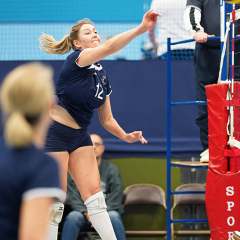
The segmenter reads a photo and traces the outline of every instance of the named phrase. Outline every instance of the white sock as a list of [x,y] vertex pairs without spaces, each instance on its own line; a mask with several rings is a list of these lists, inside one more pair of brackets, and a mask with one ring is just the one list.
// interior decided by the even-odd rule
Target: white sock
[[103,212],[93,215],[90,216],[90,221],[91,219],[92,224],[100,236],[102,240],[117,240],[113,229],[111,221],[107,212],[106,210],[105,212]]
[[46,240],[57,240],[58,234],[58,224],[56,225],[49,222],[48,221],[47,228],[47,233]]
[[84,202],[88,210],[89,215],[91,222],[93,226],[100,236],[102,240],[117,240],[114,232],[110,218],[106,210],[106,206],[104,197],[102,192],[99,192],[93,195]]
[[49,212],[49,219],[48,223],[47,230],[46,240],[57,240],[58,234],[58,228],[59,224],[61,221],[63,213],[64,207],[63,203],[59,202],[56,202],[50,207]]

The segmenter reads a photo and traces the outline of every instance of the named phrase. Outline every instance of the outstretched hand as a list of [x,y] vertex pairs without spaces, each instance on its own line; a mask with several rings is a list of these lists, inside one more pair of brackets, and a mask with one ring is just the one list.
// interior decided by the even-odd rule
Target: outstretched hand
[[142,131],[134,131],[134,132],[126,134],[125,137],[124,141],[129,142],[127,143],[132,143],[137,141],[141,141],[142,144],[147,144],[147,142],[143,136],[142,135]]
[[143,19],[141,25],[142,29],[143,27],[144,32],[150,29],[155,26],[155,25],[157,21],[157,17],[160,16],[160,17],[163,15],[152,10],[150,10],[148,11],[144,14]]

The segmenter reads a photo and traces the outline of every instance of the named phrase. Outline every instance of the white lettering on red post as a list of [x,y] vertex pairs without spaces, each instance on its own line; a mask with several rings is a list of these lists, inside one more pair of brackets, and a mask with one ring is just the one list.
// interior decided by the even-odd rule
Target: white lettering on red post
[[227,205],[228,205],[227,211],[232,211],[232,209],[230,208],[234,207],[234,202],[230,201],[227,201]]
[[230,187],[226,187],[226,195],[229,196],[233,196],[234,194],[234,187],[232,186],[228,186]]
[[233,233],[232,232],[228,232],[228,240],[235,240],[234,236],[233,238]]
[[229,226],[233,226],[235,223],[235,218],[231,216],[232,217],[228,217],[227,222],[227,223]]
[[[233,196],[234,194],[234,188],[233,186],[229,186],[227,187],[226,188],[226,196]],[[233,226],[235,223],[235,218],[232,216],[231,216],[227,218],[227,222],[228,226]],[[227,211],[232,211],[233,206],[234,208],[235,203],[232,201],[227,201]],[[235,238],[234,239],[233,234],[232,232],[228,232],[228,240],[234,240]]]

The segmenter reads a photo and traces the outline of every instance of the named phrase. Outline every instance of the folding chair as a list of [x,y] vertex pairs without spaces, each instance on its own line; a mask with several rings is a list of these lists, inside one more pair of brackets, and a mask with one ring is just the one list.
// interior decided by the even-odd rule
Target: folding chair
[[[192,192],[196,191],[197,192],[204,192],[205,190],[205,184],[193,183],[189,183],[191,184],[184,184],[180,186],[175,189],[175,192],[180,192],[179,194],[174,194],[174,201],[173,206],[171,210],[171,218],[173,221],[173,212],[176,207],[180,205],[205,205],[205,194],[195,194],[191,193],[187,194],[180,194],[181,192],[187,192],[187,191]],[[197,236],[210,236],[210,230],[174,230],[174,223],[172,223],[171,226],[172,240],[175,237],[192,236],[190,237]]]
[[[156,185],[146,184],[138,184],[134,185],[131,185],[126,188],[123,193],[123,207],[126,208],[126,206],[130,206],[139,205],[139,207],[141,207],[140,205],[145,205],[157,207],[157,206],[161,206],[166,210],[165,194],[164,190],[160,187]],[[165,237],[166,235],[166,231],[164,230],[126,230],[126,236],[129,237]]]

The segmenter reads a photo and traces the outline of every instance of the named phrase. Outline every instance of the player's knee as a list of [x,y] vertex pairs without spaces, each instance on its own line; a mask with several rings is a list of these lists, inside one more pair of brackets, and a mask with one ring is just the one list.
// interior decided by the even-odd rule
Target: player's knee
[[54,202],[56,203],[52,204],[49,210],[49,222],[53,224],[59,224],[61,222],[63,214],[64,208],[64,204],[60,202]]
[[103,195],[102,191],[101,191],[97,193],[88,198],[84,203],[86,206],[87,207],[89,216],[100,213],[106,211],[107,207],[105,201],[105,199]]

